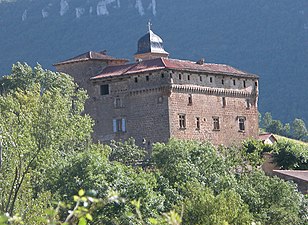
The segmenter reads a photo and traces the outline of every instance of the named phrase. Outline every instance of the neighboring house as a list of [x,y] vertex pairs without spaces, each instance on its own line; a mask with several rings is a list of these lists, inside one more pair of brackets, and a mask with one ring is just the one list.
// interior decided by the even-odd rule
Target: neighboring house
[[273,175],[275,175],[285,180],[290,181],[296,182],[298,186],[298,190],[304,194],[308,194],[308,170],[273,170]]
[[67,73],[73,76],[78,84],[87,90],[90,97],[86,104],[85,111],[91,115],[95,121],[94,133],[93,138],[98,141],[107,142],[113,139],[120,140],[134,137],[138,145],[150,147],[153,142],[165,142],[172,137],[180,139],[207,140],[215,144],[222,144],[226,145],[237,144],[244,139],[252,137],[258,138],[258,76],[234,68],[223,64],[207,63],[202,59],[196,62],[186,60],[172,59],[168,58],[169,53],[164,50],[162,39],[149,28],[149,32],[139,39],[134,63],[127,64],[127,60],[114,58],[102,53],[89,52],[74,58],[55,64],[57,71]]
[[277,143],[277,140],[273,134],[269,133],[264,133],[266,134],[260,134],[259,136],[259,140],[260,140],[265,144],[269,144],[271,145],[275,143],[276,141]]

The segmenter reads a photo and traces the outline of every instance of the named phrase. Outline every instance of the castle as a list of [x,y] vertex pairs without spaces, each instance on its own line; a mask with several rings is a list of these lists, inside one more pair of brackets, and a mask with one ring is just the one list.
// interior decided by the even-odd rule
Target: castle
[[138,42],[138,47],[134,63],[130,63],[125,59],[119,59],[109,56],[104,52],[88,52],[68,60],[63,61],[54,65],[58,71],[70,74],[81,87],[87,90],[89,97],[85,106],[85,112],[91,115],[95,122],[93,138],[97,141],[106,142],[113,140],[123,140],[133,137],[138,145],[149,147],[155,142],[166,142],[170,138],[198,140],[207,140],[215,144],[231,145],[236,144],[247,138],[258,136],[258,76],[238,70],[230,66],[221,64],[207,63],[202,59],[196,62],[168,58],[169,53],[164,50],[162,39],[152,31],[149,25],[149,30]]

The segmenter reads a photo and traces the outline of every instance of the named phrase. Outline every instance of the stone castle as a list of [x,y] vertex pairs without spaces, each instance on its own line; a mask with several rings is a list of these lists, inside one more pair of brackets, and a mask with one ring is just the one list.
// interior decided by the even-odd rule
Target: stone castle
[[168,58],[169,54],[164,50],[162,39],[151,30],[149,25],[149,30],[138,42],[138,47],[134,63],[130,63],[125,59],[120,59],[109,56],[104,52],[95,52],[91,51],[68,60],[63,61],[54,65],[58,71],[70,74],[81,87],[87,90],[89,97],[85,107],[85,112],[91,115],[95,122],[93,138],[97,141],[106,142],[113,140],[123,140],[133,137],[138,145],[149,147],[155,142],[166,142],[170,138],[198,140],[207,140],[216,145],[220,144],[229,145],[236,144],[247,138],[258,137],[258,76],[234,68],[230,66],[221,64],[207,63],[202,59],[196,62]]

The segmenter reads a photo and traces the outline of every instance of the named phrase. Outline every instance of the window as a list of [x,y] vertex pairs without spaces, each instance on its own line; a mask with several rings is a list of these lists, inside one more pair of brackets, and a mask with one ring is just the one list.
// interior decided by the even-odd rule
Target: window
[[258,82],[256,80],[255,84],[256,88],[258,86]]
[[182,78],[181,74],[179,74],[179,80],[183,79]]
[[192,96],[193,95],[189,94],[188,99],[188,104],[191,105],[192,105]]
[[146,76],[146,81],[149,81],[149,76]]
[[213,81],[213,78],[211,76],[210,78],[210,83],[214,82]]
[[224,97],[222,97],[222,106],[223,108],[226,107],[226,98]]
[[164,78],[164,73],[162,73],[161,76],[161,78]]
[[190,75],[187,76],[188,80],[190,80]]
[[135,83],[137,83],[138,82],[138,78],[136,76],[134,79]]
[[246,108],[249,109],[250,109],[250,100],[248,99],[246,99]]
[[185,129],[186,127],[186,115],[184,114],[179,114],[179,128],[181,129]]
[[109,93],[109,85],[107,84],[103,85],[101,85],[100,88],[100,94],[103,95],[108,95]]
[[122,99],[118,97],[114,99],[114,106],[115,108],[119,108],[123,107],[122,100]]
[[243,87],[246,88],[246,81],[244,79],[243,83]]
[[115,133],[122,132],[126,132],[126,122],[125,118],[121,118],[117,119],[113,119],[113,132]]
[[241,132],[245,131],[245,117],[239,117],[238,121],[239,123],[239,131]]
[[196,117],[196,129],[199,130],[200,130],[200,126],[201,128],[200,123],[200,117]]
[[224,79],[221,80],[222,85],[224,85]]
[[233,80],[233,85],[236,85],[236,80]]
[[219,117],[213,117],[213,130],[218,130],[216,131],[220,130],[220,128]]
[[199,79],[201,83],[202,81],[202,76],[199,76]]

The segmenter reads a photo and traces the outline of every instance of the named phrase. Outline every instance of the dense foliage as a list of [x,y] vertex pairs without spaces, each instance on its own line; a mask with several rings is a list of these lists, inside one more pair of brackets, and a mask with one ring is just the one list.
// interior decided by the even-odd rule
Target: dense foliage
[[301,119],[295,118],[291,125],[288,123],[284,124],[279,120],[273,120],[271,113],[267,112],[266,112],[263,117],[261,122],[260,125],[263,128],[268,132],[292,138],[299,140],[308,141],[308,133],[305,122]]
[[82,114],[86,93],[78,88],[67,75],[44,70],[39,66],[33,69],[25,64],[18,64],[13,67],[12,74],[2,79],[2,94],[0,98],[0,127],[1,131],[0,186],[0,224],[44,224],[105,224],[109,225],[120,224],[204,224],[208,225],[245,224],[257,223],[262,224],[308,224],[307,201],[296,189],[295,185],[276,178],[269,177],[259,170],[262,152],[266,150],[260,142],[249,140],[237,147],[216,147],[209,143],[190,141],[171,140],[167,143],[156,143],[153,147],[151,161],[139,165],[140,161],[146,158],[145,150],[135,145],[133,138],[125,142],[113,142],[109,145],[93,144],[90,139],[92,124],[91,118]]

